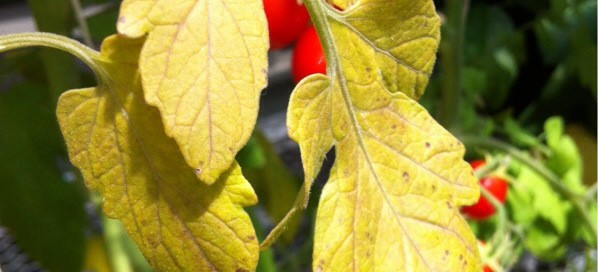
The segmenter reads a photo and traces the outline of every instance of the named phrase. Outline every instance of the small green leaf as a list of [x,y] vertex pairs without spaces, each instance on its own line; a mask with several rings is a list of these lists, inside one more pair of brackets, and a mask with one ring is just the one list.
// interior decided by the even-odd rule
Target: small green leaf
[[546,260],[556,260],[560,258],[565,254],[566,248],[565,244],[561,243],[561,236],[552,229],[552,225],[547,223],[546,221],[538,220],[534,226],[527,231],[524,243],[526,248],[530,251],[537,257]]
[[540,145],[540,142],[537,137],[528,132],[511,117],[510,116],[505,120],[504,127],[505,131],[509,138],[514,144],[525,147],[535,147]]
[[518,225],[525,227],[530,226],[538,216],[538,211],[529,204],[533,202],[533,197],[532,188],[529,188],[528,185],[522,182],[514,182],[510,185],[507,197],[506,204],[509,212],[508,213]]
[[562,136],[564,132],[564,122],[562,118],[558,117],[552,117],[545,122],[544,126],[544,130],[546,134],[546,139],[549,146],[553,147],[558,144],[558,143]]
[[550,169],[562,179],[564,184],[570,189],[577,193],[582,194],[585,190],[582,179],[582,170],[583,164],[581,155],[575,143],[571,137],[564,134],[564,121],[558,117],[549,118],[545,123],[545,129],[547,144],[552,151],[546,161],[546,166]]
[[517,178],[518,182],[526,184],[533,194],[533,199],[531,204],[531,208],[537,211],[540,216],[550,222],[558,234],[562,234],[565,232],[567,225],[567,214],[570,209],[570,205],[566,201],[561,199],[560,195],[555,191],[552,188],[547,181],[540,176],[534,171],[526,167],[521,170],[521,174]]

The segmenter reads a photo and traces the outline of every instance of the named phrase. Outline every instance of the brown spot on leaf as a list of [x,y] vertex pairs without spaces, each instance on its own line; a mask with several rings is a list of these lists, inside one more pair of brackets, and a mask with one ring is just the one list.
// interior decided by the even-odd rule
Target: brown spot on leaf
[[366,232],[366,236],[369,241],[373,241],[373,237],[370,232]]
[[201,173],[201,169],[199,168],[195,169],[194,168],[194,172],[196,175],[200,175]]
[[451,201],[447,201],[446,203],[448,208],[451,209],[453,209],[453,207],[451,203],[449,202]]
[[347,127],[347,125],[344,121],[341,126],[341,130],[344,131],[346,131]]
[[250,271],[244,268],[238,268],[234,271],[237,272],[248,272]]
[[370,67],[365,67],[366,72],[368,72],[368,73],[372,71],[372,68]]
[[320,272],[324,270],[323,269],[326,263],[325,262],[323,259],[320,259],[318,263],[318,265],[316,269],[316,272]]
[[397,125],[395,124],[393,124],[392,127],[392,129],[396,129]]
[[154,248],[158,247],[160,243],[157,240],[155,236],[149,236],[147,239],[148,242],[150,247]]
[[459,256],[459,260],[463,260],[463,256],[461,253]]
[[252,235],[248,235],[250,236],[247,236],[248,241],[252,241],[256,239],[256,237]]
[[409,180],[410,176],[408,172],[403,172],[402,176],[405,181],[405,182],[409,182]]
[[125,16],[120,16],[118,19],[118,23],[124,24],[127,21]]
[[432,190],[435,191],[437,190],[435,189],[437,189],[435,185],[432,185]]
[[431,146],[432,145],[428,142],[425,143],[426,148],[430,148]]
[[447,255],[448,256],[450,252],[448,251],[450,250],[445,250],[445,255]]

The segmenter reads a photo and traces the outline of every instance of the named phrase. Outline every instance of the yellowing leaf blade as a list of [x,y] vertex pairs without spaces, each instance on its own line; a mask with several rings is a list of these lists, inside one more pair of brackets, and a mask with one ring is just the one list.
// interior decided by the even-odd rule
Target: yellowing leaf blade
[[[314,267],[316,271],[342,267],[351,270],[361,271],[368,270],[394,271],[398,267],[415,271],[475,271],[479,268],[475,238],[459,213],[457,205],[470,202],[478,196],[471,170],[460,158],[464,155],[461,144],[431,119],[423,109],[403,94],[399,94],[402,98],[394,98],[388,107],[368,112],[356,113],[361,135],[349,130],[336,144],[337,158],[329,180],[322,194],[316,225],[314,256]],[[418,128],[406,121],[404,115],[422,116],[427,122],[417,122],[425,124],[426,128]],[[430,133],[418,136],[414,130],[432,130],[436,135]],[[438,171],[438,165],[446,165],[445,171]],[[412,141],[418,138],[428,141]]]
[[[327,135],[331,129],[336,153],[336,161],[322,195],[317,215],[313,267],[314,271],[398,271],[477,271],[481,269],[475,238],[459,211],[459,206],[474,203],[479,196],[477,182],[469,165],[463,160],[464,146],[443,128],[415,100],[422,94],[433,65],[438,44],[439,22],[431,0],[399,1],[366,0],[353,3],[347,12],[339,13],[323,6],[323,2],[307,0],[306,5],[314,10],[313,14],[326,18],[315,18],[325,45],[329,62],[328,79],[318,79],[327,86],[299,84],[290,102],[288,124],[291,135]],[[299,141],[305,167],[306,185],[310,185],[315,157],[329,147],[327,141],[314,141],[318,136],[293,138]],[[312,116],[330,116],[330,126],[311,126],[301,118],[316,119]],[[307,101],[295,100],[306,93],[318,93]],[[331,105],[317,108],[310,104]],[[295,118],[299,111],[303,117]],[[330,101],[321,101],[323,96]]]
[[[406,0],[392,1],[364,0],[355,5],[338,20],[331,20],[331,23],[338,23],[344,25],[345,34],[354,35],[351,39],[355,44],[350,44],[339,43],[339,53],[346,52],[353,52],[352,59],[359,58],[365,63],[362,67],[369,67],[367,72],[359,71],[354,75],[375,74],[380,74],[387,90],[391,92],[403,92],[413,99],[419,99],[423,93],[433,68],[440,35],[440,22],[432,1],[418,1]],[[345,70],[345,76],[350,77],[354,73]],[[353,50],[346,51],[344,47],[353,47]],[[360,54],[355,54],[357,49]]]
[[301,153],[305,175],[305,181],[307,188],[311,187],[311,184],[319,171],[324,157],[331,147],[333,142],[332,127],[332,99],[328,98],[332,92],[327,89],[334,87],[329,79],[323,75],[318,74],[306,78],[300,82],[291,96],[289,109],[287,116],[289,127],[289,137],[300,144],[301,149],[306,151]]
[[146,101],[160,110],[167,134],[176,140],[188,164],[194,168],[202,181],[212,183],[230,166],[236,154],[244,145],[253,131],[258,111],[260,93],[266,84],[267,54],[268,45],[267,28],[262,2],[258,0],[180,1],[157,0],[153,1],[127,0],[122,3],[118,26],[119,32],[130,37],[138,37],[149,34],[141,54],[140,65]]
[[153,267],[161,271],[249,271],[256,268],[258,255],[257,240],[250,220],[242,207],[257,203],[257,198],[248,182],[244,179],[235,161],[212,186],[198,181],[193,169],[187,165],[174,140],[165,135],[158,111],[143,101],[135,57],[139,53],[141,41],[133,41],[113,36],[105,41],[101,55],[112,80],[111,85],[67,92],[60,98],[57,113],[73,164],[80,168],[89,187],[102,193],[104,210],[108,216],[120,219],[129,233]]

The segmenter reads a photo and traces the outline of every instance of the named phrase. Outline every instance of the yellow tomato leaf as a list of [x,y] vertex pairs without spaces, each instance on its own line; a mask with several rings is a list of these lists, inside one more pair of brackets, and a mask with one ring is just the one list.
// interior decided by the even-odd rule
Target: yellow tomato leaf
[[416,101],[423,93],[434,65],[440,32],[440,23],[432,1],[411,1],[407,0],[391,1],[368,0],[355,3],[345,0],[346,5],[352,5],[347,12],[339,14],[332,10],[327,10],[331,20],[330,24],[336,24],[335,28],[344,30],[337,32],[336,44],[339,52],[350,52],[352,61],[361,65],[343,67],[344,75],[348,81],[356,77],[363,77],[363,82],[370,82],[374,80],[379,80],[385,85],[385,89],[392,93],[400,91]]
[[[292,95],[291,101],[293,101],[287,113],[287,122],[289,124],[289,137],[299,143],[300,147],[305,177],[305,187],[310,188],[320,169],[325,155],[333,145],[332,125],[333,105],[336,110],[339,107],[338,102],[343,102],[336,99],[333,103],[332,94],[338,94],[338,92],[328,91],[321,91],[334,87],[326,76],[318,74],[304,79],[301,84],[297,86]],[[305,197],[309,197],[306,193]]]
[[314,75],[301,81],[291,97],[288,119],[290,136],[300,144],[307,189],[318,172],[323,158],[331,145],[335,146],[336,160],[320,199],[316,223],[313,265],[314,271],[371,271],[480,271],[481,267],[475,238],[459,211],[459,206],[471,204],[479,198],[477,181],[470,166],[463,160],[464,146],[433,119],[426,110],[415,101],[422,94],[434,63],[439,37],[439,22],[432,0],[399,0],[395,1],[365,0],[354,3],[348,11],[340,13],[326,6],[325,2],[309,0],[305,3],[312,10],[327,53],[328,76]]
[[257,199],[251,187],[241,174],[241,170],[235,161],[212,186],[198,181],[193,169],[187,165],[175,141],[165,134],[159,112],[144,101],[137,66],[137,59],[143,41],[113,36],[106,39],[103,45],[100,60],[109,79],[108,83],[92,88],[68,91],[60,97],[57,113],[71,159],[76,166],[80,168],[89,187],[102,193],[104,210],[109,217],[120,219],[128,232],[153,267],[160,271],[250,271],[256,268],[258,255],[257,241],[250,219],[242,207],[256,203]]
[[168,135],[176,140],[188,164],[194,168],[202,181],[212,183],[231,165],[237,152],[243,147],[253,131],[258,111],[260,93],[266,84],[268,38],[266,21],[261,0],[223,0],[217,1],[125,0],[122,4],[117,26],[119,33],[134,38],[148,35],[139,61],[146,102],[159,108]]

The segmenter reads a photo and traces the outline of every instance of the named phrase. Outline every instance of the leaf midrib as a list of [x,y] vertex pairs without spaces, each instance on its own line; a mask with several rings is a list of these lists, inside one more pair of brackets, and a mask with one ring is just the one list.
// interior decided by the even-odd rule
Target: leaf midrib
[[[408,234],[400,219],[398,214],[387,195],[386,191],[382,185],[375,169],[364,142],[360,126],[353,108],[346,80],[343,75],[341,63],[338,58],[338,50],[334,39],[329,39],[332,41],[327,45],[331,46],[330,51],[334,53],[333,55],[329,57],[335,65],[333,65],[334,73],[330,77],[336,77],[339,83],[344,104],[348,111],[354,130],[358,144],[363,153],[367,163],[376,181],[376,183],[386,203],[391,209],[396,220],[403,232],[403,234],[409,241],[409,242],[416,251],[424,263],[430,271],[433,271],[422,254],[416,246],[416,245]],[[333,37],[331,28],[327,20],[323,20],[326,28],[324,30],[329,37]],[[327,18],[339,20],[330,16],[329,12],[325,12]],[[355,262],[353,262],[353,269],[355,272]]]

